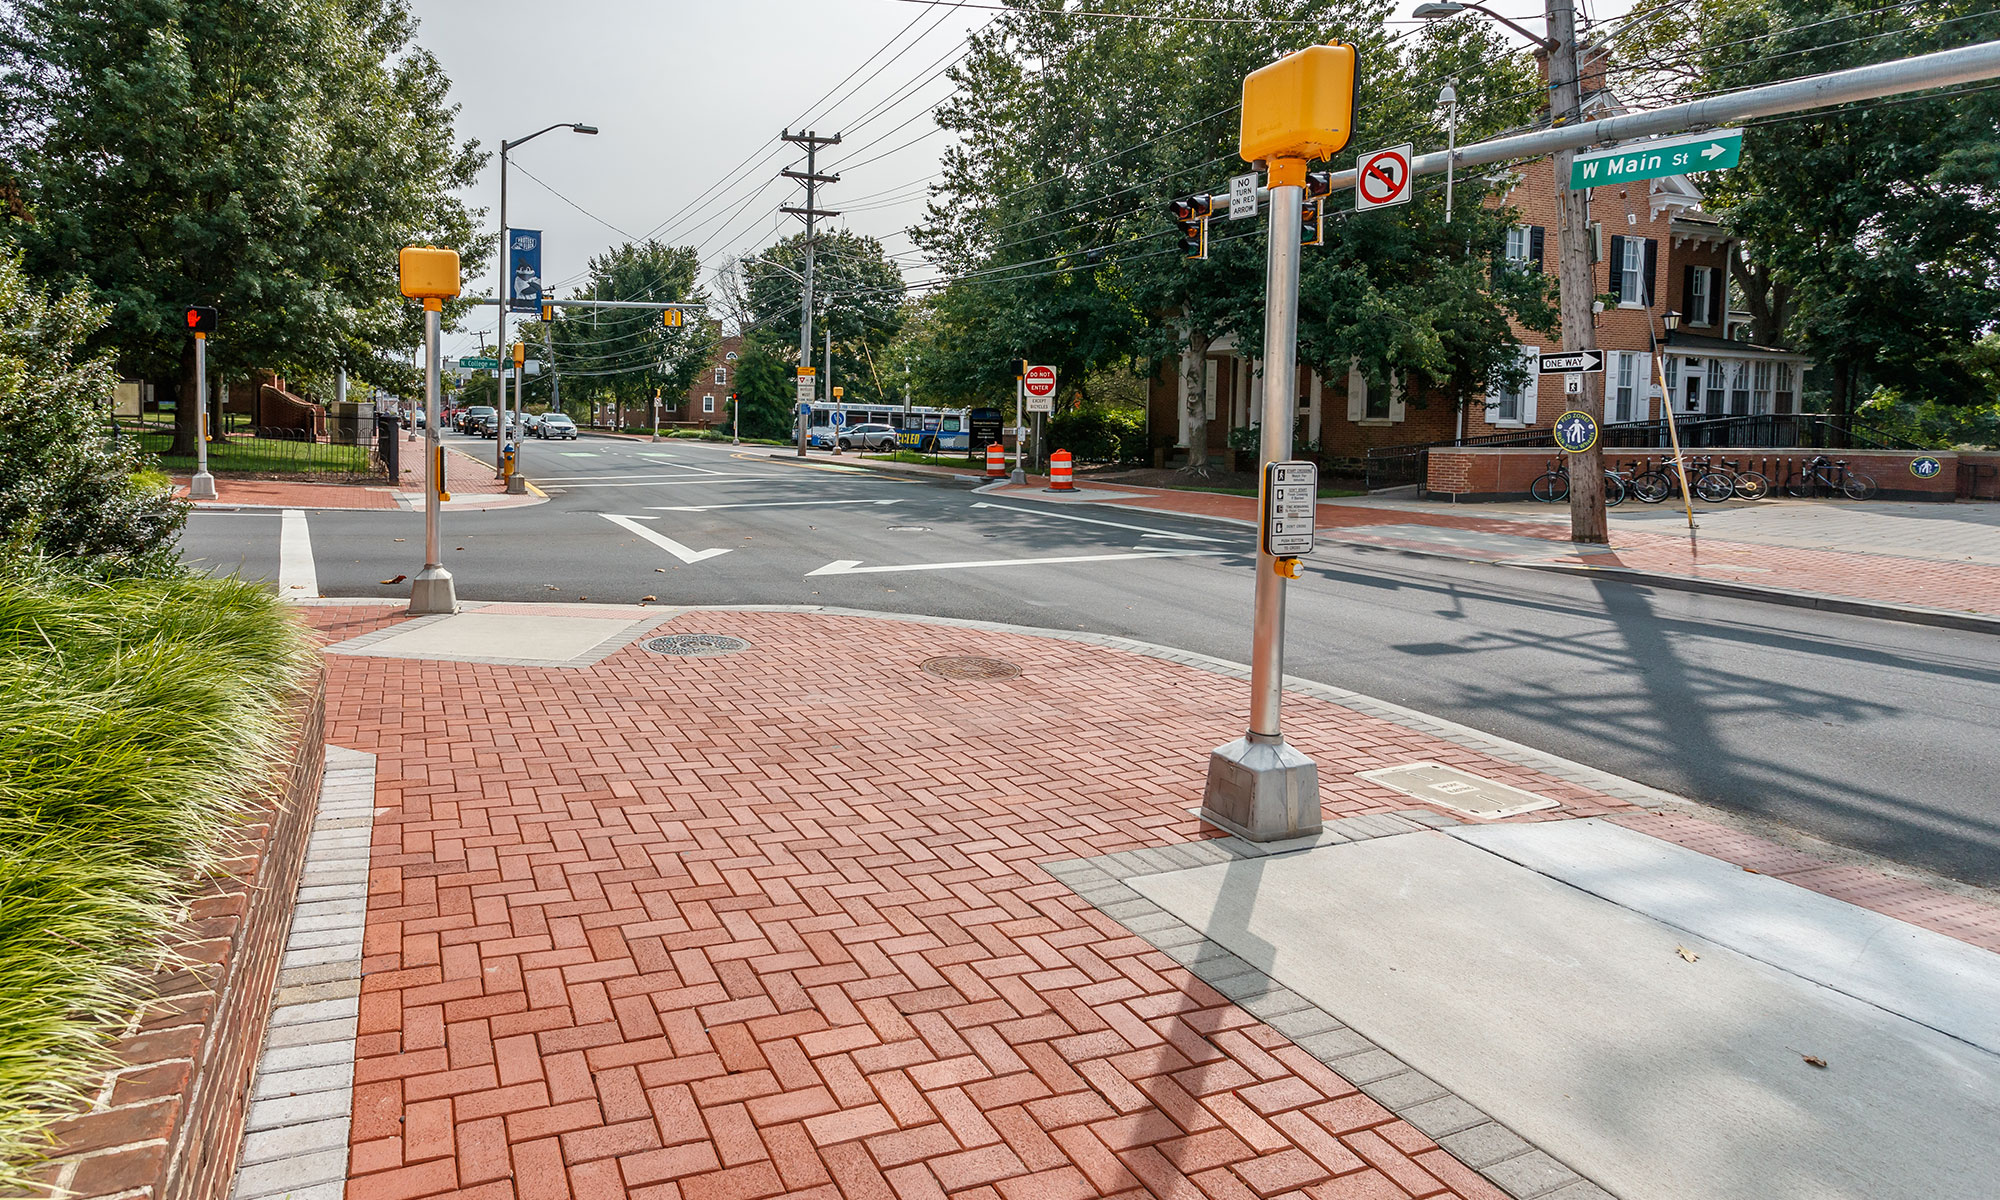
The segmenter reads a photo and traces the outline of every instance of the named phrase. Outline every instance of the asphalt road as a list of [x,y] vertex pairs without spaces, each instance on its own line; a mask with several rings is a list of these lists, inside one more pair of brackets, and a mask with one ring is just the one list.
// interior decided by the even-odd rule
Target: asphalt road
[[[1663,788],[1982,886],[2000,885],[2000,638],[1359,547],[1320,549],[1289,596],[1287,671],[1396,702]],[[547,505],[446,516],[444,547],[462,599],[814,604],[1116,634],[1244,662],[1249,654],[1251,531],[1165,515],[976,495],[962,485],[888,478],[816,457],[807,467],[759,448],[589,439],[529,445],[531,476],[552,495]],[[421,513],[309,512],[307,523],[321,591],[330,596],[402,598],[422,559]],[[214,569],[276,580],[280,518],[273,512],[199,512],[190,520],[183,551]]]

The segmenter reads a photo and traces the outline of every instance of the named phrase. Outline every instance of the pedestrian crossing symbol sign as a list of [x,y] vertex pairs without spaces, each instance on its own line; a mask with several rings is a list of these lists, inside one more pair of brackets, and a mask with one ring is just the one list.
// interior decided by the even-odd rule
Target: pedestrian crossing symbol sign
[[1567,453],[1574,454],[1586,451],[1596,444],[1599,433],[1598,425],[1595,419],[1587,413],[1573,410],[1563,413],[1554,424],[1554,435],[1558,446]]

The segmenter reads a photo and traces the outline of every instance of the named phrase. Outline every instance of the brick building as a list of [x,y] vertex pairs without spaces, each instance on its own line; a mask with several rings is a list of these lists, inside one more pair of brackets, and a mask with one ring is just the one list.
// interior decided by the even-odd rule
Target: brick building
[[[743,340],[735,335],[720,338],[712,356],[688,392],[680,396],[662,398],[658,418],[661,426],[728,429],[731,418],[728,396],[735,388],[736,368]],[[650,406],[645,404],[627,406],[621,411],[608,403],[592,414],[594,423],[642,427],[654,420]]]
[[[1607,353],[1604,387],[1606,423],[1660,419],[1660,392],[1649,357],[1660,314],[1671,308],[1684,315],[1664,364],[1666,388],[1682,417],[1796,413],[1807,358],[1780,348],[1753,345],[1740,336],[1747,328],[1747,314],[1729,311],[1729,271],[1737,247],[1717,217],[1701,210],[1702,194],[1685,175],[1591,188],[1588,200],[1594,295],[1613,297],[1596,316],[1597,345]],[[1359,370],[1332,374],[1300,365],[1297,394],[1304,438],[1319,445],[1322,461],[1359,460],[1372,448],[1433,443],[1546,427],[1568,406],[1562,378],[1533,375],[1536,356],[1561,349],[1561,338],[1514,329],[1531,374],[1521,390],[1488,394],[1461,413],[1442,395],[1408,394],[1401,378],[1373,390]],[[1554,275],[1557,211],[1552,158],[1515,168],[1494,203],[1517,211],[1520,223],[1508,233],[1505,253]],[[1208,448],[1222,456],[1229,430],[1254,423],[1262,407],[1262,363],[1236,356],[1233,337],[1213,344],[1208,355]],[[1171,432],[1174,446],[1185,450],[1188,434],[1186,378],[1177,359],[1164,363],[1149,385],[1149,414],[1156,445]],[[1623,110],[1603,85],[1604,55],[1585,68],[1586,117],[1608,116]]]

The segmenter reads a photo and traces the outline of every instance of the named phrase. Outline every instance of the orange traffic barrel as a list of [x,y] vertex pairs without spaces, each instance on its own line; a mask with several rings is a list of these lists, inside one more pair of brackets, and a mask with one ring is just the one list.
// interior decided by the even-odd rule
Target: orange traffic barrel
[[1050,457],[1048,472],[1049,476],[1049,491],[1070,491],[1075,490],[1072,478],[1073,456],[1067,450],[1056,450]]
[[1001,444],[996,443],[988,446],[986,453],[986,476],[992,478],[998,478],[1005,477],[1007,473],[1004,458],[1004,450]]

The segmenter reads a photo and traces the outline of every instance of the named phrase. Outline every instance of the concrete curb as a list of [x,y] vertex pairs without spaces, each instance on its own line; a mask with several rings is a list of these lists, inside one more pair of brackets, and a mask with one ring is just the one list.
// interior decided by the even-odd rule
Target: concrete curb
[[1629,568],[1521,560],[1500,560],[1495,565],[1570,575],[1611,578],[1627,584],[1722,596],[1921,625],[2000,635],[2000,617],[1766,586],[1744,582],[1709,579]]

